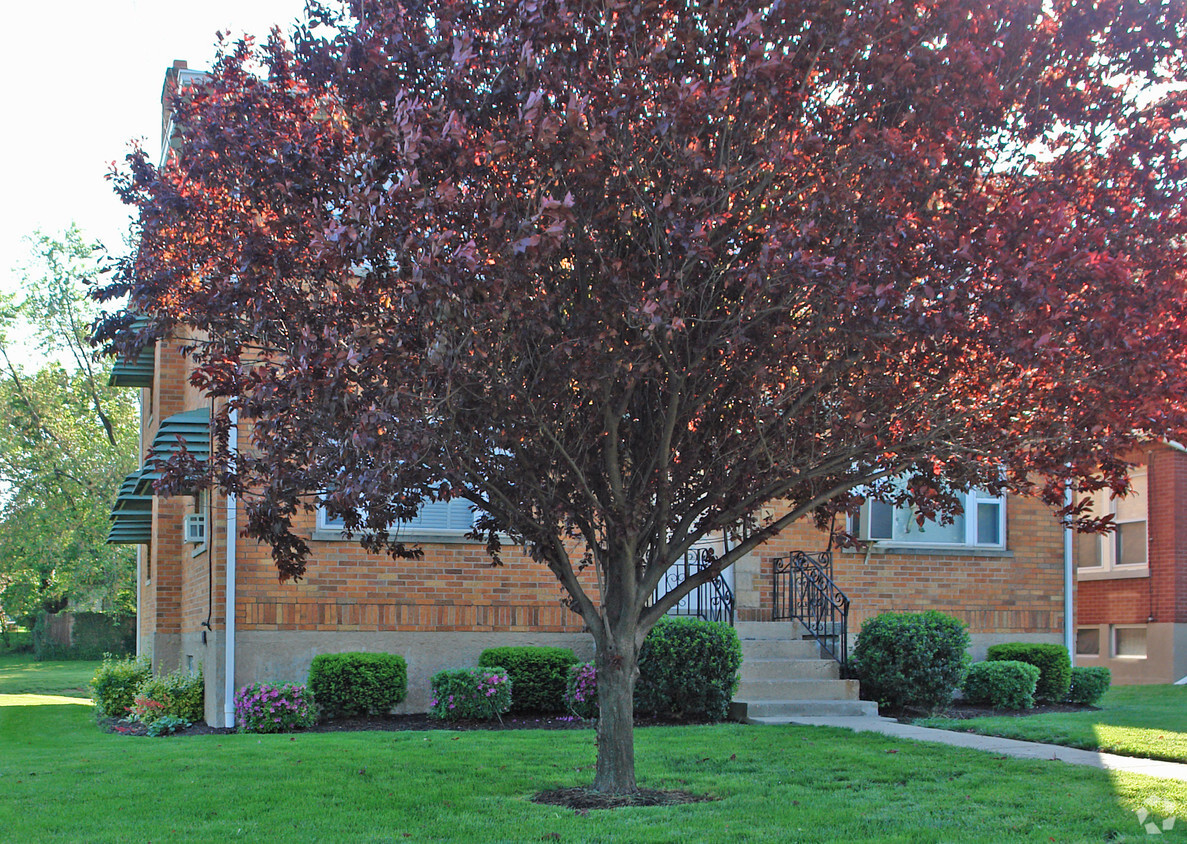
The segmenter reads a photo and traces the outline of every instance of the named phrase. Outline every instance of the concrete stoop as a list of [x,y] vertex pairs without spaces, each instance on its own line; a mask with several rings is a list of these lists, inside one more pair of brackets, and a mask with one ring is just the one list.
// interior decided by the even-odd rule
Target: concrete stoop
[[740,622],[735,625],[741,642],[743,657],[739,687],[729,709],[731,718],[742,722],[760,724],[788,723],[797,718],[877,716],[877,703],[859,700],[858,681],[840,679],[838,663],[824,655],[815,640],[803,638],[803,627],[797,622]]

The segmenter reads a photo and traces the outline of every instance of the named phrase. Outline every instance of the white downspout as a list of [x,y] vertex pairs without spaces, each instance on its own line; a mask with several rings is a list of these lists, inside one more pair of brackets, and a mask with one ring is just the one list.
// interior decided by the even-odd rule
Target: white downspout
[[[1067,650],[1071,664],[1075,665],[1074,588],[1073,548],[1074,534],[1073,528],[1069,525],[1065,526],[1063,542],[1064,570],[1064,644]],[[1065,485],[1065,505],[1070,507],[1074,501],[1070,479]]]
[[[234,695],[235,691],[235,630],[236,584],[237,516],[237,505],[236,496],[232,493],[228,493],[227,498],[225,571],[226,589],[224,606],[225,616],[224,702],[224,727],[235,727]],[[228,449],[232,460],[237,453],[237,410],[231,410],[229,417]]]

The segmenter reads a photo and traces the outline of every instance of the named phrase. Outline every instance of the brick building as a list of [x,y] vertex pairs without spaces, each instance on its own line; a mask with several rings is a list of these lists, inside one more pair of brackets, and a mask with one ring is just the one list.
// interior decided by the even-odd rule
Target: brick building
[[1187,509],[1187,453],[1177,444],[1162,444],[1138,456],[1139,467],[1133,474],[1133,492],[1124,499],[1114,499],[1106,491],[1095,496],[1097,512],[1113,514],[1118,531],[1104,536],[1082,535],[1076,540],[1076,664],[1109,666],[1115,683],[1168,683],[1187,676],[1187,525],[1182,518]]
[[[409,695],[403,709],[417,712],[427,708],[429,676],[442,668],[474,665],[482,648],[497,644],[545,644],[571,647],[584,658],[593,652],[581,618],[562,605],[562,591],[548,569],[510,551],[502,568],[491,568],[482,545],[466,540],[469,504],[458,501],[426,507],[418,521],[401,527],[404,538],[422,545],[424,558],[398,561],[364,552],[320,512],[301,525],[314,550],[304,581],[280,583],[266,547],[241,537],[228,524],[227,498],[202,492],[165,499],[152,494],[153,461],[128,477],[114,508],[111,541],[138,544],[138,645],[158,671],[204,665],[207,681],[207,721],[224,724],[227,689],[262,680],[302,681],[315,654],[357,649],[399,652],[409,661]],[[831,557],[834,580],[852,602],[849,618],[850,639],[864,619],[882,611],[940,609],[968,622],[977,658],[992,642],[1016,640],[1060,641],[1062,633],[1062,532],[1051,514],[1034,500],[979,498],[974,494],[965,505],[971,516],[952,525],[918,527],[909,511],[868,510],[870,546],[866,551],[835,551]],[[132,362],[119,362],[112,383],[141,388],[143,450],[162,460],[183,442],[199,458],[209,453],[210,402],[189,385],[187,363],[173,343],[160,342]],[[799,551],[818,553],[827,549],[827,537],[805,522],[793,527],[737,563],[723,580],[734,602],[727,616],[742,622],[766,621],[778,616],[776,567]],[[227,659],[235,661],[230,684],[226,678]],[[235,606],[230,630],[226,607]]]
[[[409,662],[409,692],[404,711],[424,711],[428,702],[428,678],[441,668],[474,665],[481,650],[495,644],[565,645],[588,659],[593,644],[580,617],[562,605],[562,590],[549,571],[508,549],[503,568],[490,568],[483,546],[465,539],[471,516],[464,502],[427,505],[416,522],[401,526],[402,537],[423,547],[423,559],[398,561],[366,553],[319,513],[300,525],[314,550],[304,581],[280,584],[266,548],[238,536],[239,506],[229,510],[227,498],[202,492],[165,499],[153,495],[154,464],[152,459],[127,479],[114,506],[110,541],[138,545],[138,651],[151,656],[156,671],[204,666],[208,723],[221,726],[231,718],[226,702],[235,688],[254,681],[303,681],[314,654],[351,649],[401,653]],[[946,526],[930,524],[920,529],[910,512],[872,502],[863,514],[869,549],[801,559],[809,567],[827,559],[836,586],[849,597],[849,639],[864,619],[882,611],[938,609],[968,622],[978,659],[989,643],[1011,640],[1061,641],[1063,627],[1062,532],[1050,513],[1034,501],[987,498],[971,492],[965,505],[968,516]],[[163,460],[183,442],[199,458],[209,454],[210,401],[189,385],[187,362],[177,350],[181,338],[145,349],[137,360],[120,360],[111,383],[141,389],[141,451]],[[792,615],[787,596],[804,594],[789,563],[801,552],[818,555],[828,548],[828,537],[802,522],[736,563],[713,589],[688,597],[677,610],[754,624]],[[178,62],[167,72],[163,97],[200,75]],[[173,139],[168,110],[162,120],[164,146]],[[779,626],[798,639],[798,623]],[[826,636],[838,632],[834,621],[826,620]]]

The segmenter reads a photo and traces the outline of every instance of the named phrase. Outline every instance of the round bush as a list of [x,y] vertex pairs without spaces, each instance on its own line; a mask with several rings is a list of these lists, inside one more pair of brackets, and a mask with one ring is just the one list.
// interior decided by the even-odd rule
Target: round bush
[[236,725],[239,732],[262,733],[274,733],[289,732],[310,727],[315,723],[316,717],[312,696],[305,685],[257,683],[243,686],[235,693],[234,700]]
[[509,674],[514,691],[512,705],[512,712],[562,712],[565,708],[564,696],[569,668],[579,661],[572,650],[563,648],[531,646],[515,647],[497,647],[484,650],[477,661],[480,667],[502,667]]
[[92,697],[98,717],[119,718],[126,717],[132,708],[137,688],[151,676],[151,666],[146,657],[123,659],[114,658],[111,654],[105,654],[103,660],[90,683]]
[[1026,662],[1040,669],[1040,677],[1035,694],[1036,699],[1051,702],[1063,701],[1068,693],[1071,675],[1070,659],[1067,648],[1060,644],[1017,642],[990,646],[987,651],[987,660],[993,661],[1004,660],[1012,660]]
[[862,697],[892,708],[914,708],[931,712],[948,705],[967,672],[969,637],[966,626],[956,618],[934,611],[921,613],[884,613],[869,619],[863,624],[853,651],[851,667],[860,681]]
[[1039,669],[1027,663],[1016,661],[985,661],[972,665],[962,687],[966,699],[972,703],[986,704],[996,709],[1019,710],[1032,708],[1034,704],[1034,693],[1040,674]]
[[666,617],[660,620],[648,634],[639,652],[639,676],[635,690],[634,703],[637,711],[677,718],[694,718],[718,721],[727,718],[729,706],[738,683],[738,671],[742,662],[741,646],[736,632],[730,625],[693,618]]
[[511,706],[513,685],[509,676],[502,667],[493,667],[442,671],[431,678],[432,700],[428,714],[432,717],[448,721],[466,720],[487,720],[499,717],[510,710]]
[[1111,672],[1107,667],[1072,667],[1069,690],[1065,700],[1069,703],[1090,705],[1097,703],[1109,688],[1111,683]]
[[322,716],[326,718],[347,717],[365,714],[385,714],[405,699],[407,692],[407,668],[405,660],[400,655],[383,653],[347,652],[343,653],[317,655],[312,661],[308,677],[308,686],[313,695]]
[[204,720],[204,679],[201,669],[194,674],[180,670],[165,675],[146,679],[136,690],[132,710],[137,720],[149,725],[161,717],[168,716],[193,723]]

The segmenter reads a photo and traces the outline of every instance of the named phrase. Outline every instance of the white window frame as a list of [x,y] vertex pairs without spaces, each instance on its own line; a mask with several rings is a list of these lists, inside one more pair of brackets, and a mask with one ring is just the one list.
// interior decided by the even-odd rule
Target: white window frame
[[[478,517],[478,509],[466,499],[456,497],[447,502],[424,502],[420,507],[447,506],[468,506],[473,510],[469,527],[463,528],[450,528],[428,527],[418,524],[416,519],[405,522],[398,522],[389,529],[389,537],[407,541],[457,543],[476,541],[468,538]],[[318,505],[316,516],[314,540],[339,540],[344,538],[344,524],[340,521],[330,521],[324,508]]]
[[[1149,489],[1147,472],[1145,468],[1131,472],[1131,495],[1136,494],[1145,504],[1143,511],[1146,528],[1146,549],[1145,560],[1140,563],[1122,564],[1117,561],[1119,554],[1120,534],[1116,529],[1099,535],[1081,535],[1080,541],[1096,540],[1098,566],[1083,566],[1077,553],[1076,568],[1077,578],[1089,580],[1100,578],[1149,576]],[[1113,496],[1110,489],[1106,488],[1093,494],[1094,512],[1103,515],[1117,515],[1119,499]],[[1122,522],[1115,519],[1115,524],[1136,524],[1140,520],[1130,519]]]
[[[1102,639],[1100,626],[1096,625],[1081,625],[1076,628],[1076,640],[1074,644],[1076,657],[1099,658],[1102,656]],[[1080,633],[1085,631],[1091,631],[1097,633],[1096,650],[1092,652],[1080,651],[1079,638]]]
[[[1111,658],[1123,660],[1143,660],[1148,658],[1149,649],[1148,626],[1143,624],[1119,624],[1110,626],[1109,649]],[[1131,654],[1122,654],[1118,653],[1117,643],[1118,633],[1124,630],[1138,630],[1143,630],[1145,650],[1141,655]]]
[[[984,490],[974,489],[961,494],[964,511],[964,538],[962,542],[934,542],[916,537],[895,536],[881,537],[870,536],[870,499],[862,505],[860,517],[861,539],[874,543],[876,547],[893,548],[959,549],[1002,551],[1006,549],[1006,496],[990,496]],[[994,504],[998,507],[997,530],[998,542],[980,542],[978,534],[978,508],[979,504]],[[908,508],[894,507],[897,522],[899,512]]]

